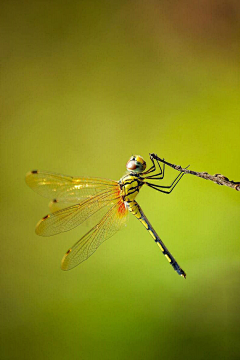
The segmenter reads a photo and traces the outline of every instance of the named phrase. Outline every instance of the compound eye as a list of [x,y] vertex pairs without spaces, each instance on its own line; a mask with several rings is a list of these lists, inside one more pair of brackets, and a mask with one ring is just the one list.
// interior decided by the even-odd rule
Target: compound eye
[[136,162],[131,159],[133,158],[131,158],[126,165],[127,169],[131,171],[134,171],[137,167]]

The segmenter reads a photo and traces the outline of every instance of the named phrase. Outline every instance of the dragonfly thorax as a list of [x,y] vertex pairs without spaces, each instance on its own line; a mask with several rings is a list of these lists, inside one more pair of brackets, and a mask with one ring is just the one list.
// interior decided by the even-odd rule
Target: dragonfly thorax
[[140,177],[136,175],[128,174],[127,174],[120,179],[119,183],[121,190],[121,194],[123,198],[124,201],[129,202],[133,201],[135,199],[138,194],[141,187],[142,187],[144,183]]

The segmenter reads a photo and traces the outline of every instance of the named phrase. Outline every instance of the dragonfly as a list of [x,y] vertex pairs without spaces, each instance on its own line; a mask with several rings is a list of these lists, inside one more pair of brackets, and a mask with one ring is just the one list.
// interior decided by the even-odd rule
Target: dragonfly
[[180,172],[171,185],[167,186],[160,185],[156,183],[164,178],[165,170],[165,164],[161,165],[156,154],[150,154],[151,166],[146,171],[146,163],[142,156],[138,155],[131,156],[126,165],[127,173],[118,181],[94,177],[75,177],[42,171],[34,170],[26,174],[26,182],[29,187],[40,195],[50,199],[50,213],[44,217],[38,222],[35,230],[37,235],[44,236],[52,236],[72,229],[78,226],[91,217],[101,214],[101,218],[97,222],[74,246],[67,251],[62,260],[61,265],[62,270],[70,270],[89,258],[105,240],[111,237],[119,230],[126,225],[127,216],[129,212],[136,217],[148,232],[159,247],[162,252],[175,271],[181,276],[186,278],[186,274],[169,251],[152,226],[141,208],[135,199],[141,189],[144,185],[166,194],[170,194],[181,179],[184,173]]

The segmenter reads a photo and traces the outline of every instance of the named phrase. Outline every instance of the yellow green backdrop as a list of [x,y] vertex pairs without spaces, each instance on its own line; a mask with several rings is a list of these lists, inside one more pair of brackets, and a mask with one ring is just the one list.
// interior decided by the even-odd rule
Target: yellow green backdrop
[[[60,271],[60,262],[64,253],[88,229],[84,226],[55,237],[43,238],[36,236],[33,229],[38,220],[48,213],[47,201],[31,191],[24,182],[25,172],[38,169],[78,176],[96,176],[118,179],[125,173],[125,163],[132,154],[141,154],[149,164],[148,152],[154,152],[171,162],[185,166],[190,164],[192,170],[223,174],[234,180],[240,180],[239,160],[240,156],[239,38],[240,6],[238,1],[136,1],[19,1],[1,2],[1,261],[1,320],[0,335],[2,359],[95,359],[238,359],[240,351],[240,317],[239,214],[240,194],[234,190],[188,175],[184,177],[171,195],[165,195],[144,187],[137,199],[151,223],[188,275],[186,280],[179,277],[171,268],[150,236],[131,215],[127,227],[101,246],[89,260],[70,272]],[[167,167],[165,185],[169,184],[178,173]]]

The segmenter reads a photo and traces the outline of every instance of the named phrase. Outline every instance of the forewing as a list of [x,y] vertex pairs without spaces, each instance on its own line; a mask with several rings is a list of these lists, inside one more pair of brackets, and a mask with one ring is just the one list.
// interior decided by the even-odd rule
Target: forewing
[[29,187],[42,196],[52,199],[57,199],[58,201],[73,202],[77,202],[91,197],[110,188],[111,189],[118,187],[118,183],[112,180],[97,178],[90,178],[84,177],[80,178],[64,175],[46,172],[43,172],[35,170],[26,174],[26,182]]
[[86,234],[67,252],[62,260],[62,264],[61,266],[63,270],[69,270],[75,267],[90,257],[103,242],[112,236],[125,225],[128,211],[125,206],[121,198],[118,203],[112,206],[105,215],[99,223],[95,226]]
[[63,232],[68,231],[74,228],[82,223],[91,216],[97,212],[105,207],[109,207],[115,204],[119,201],[120,197],[120,190],[118,189],[114,193],[110,188],[110,190],[103,192],[92,197],[79,203],[60,210],[46,216],[40,220],[36,227],[36,234],[43,236],[51,236]]

